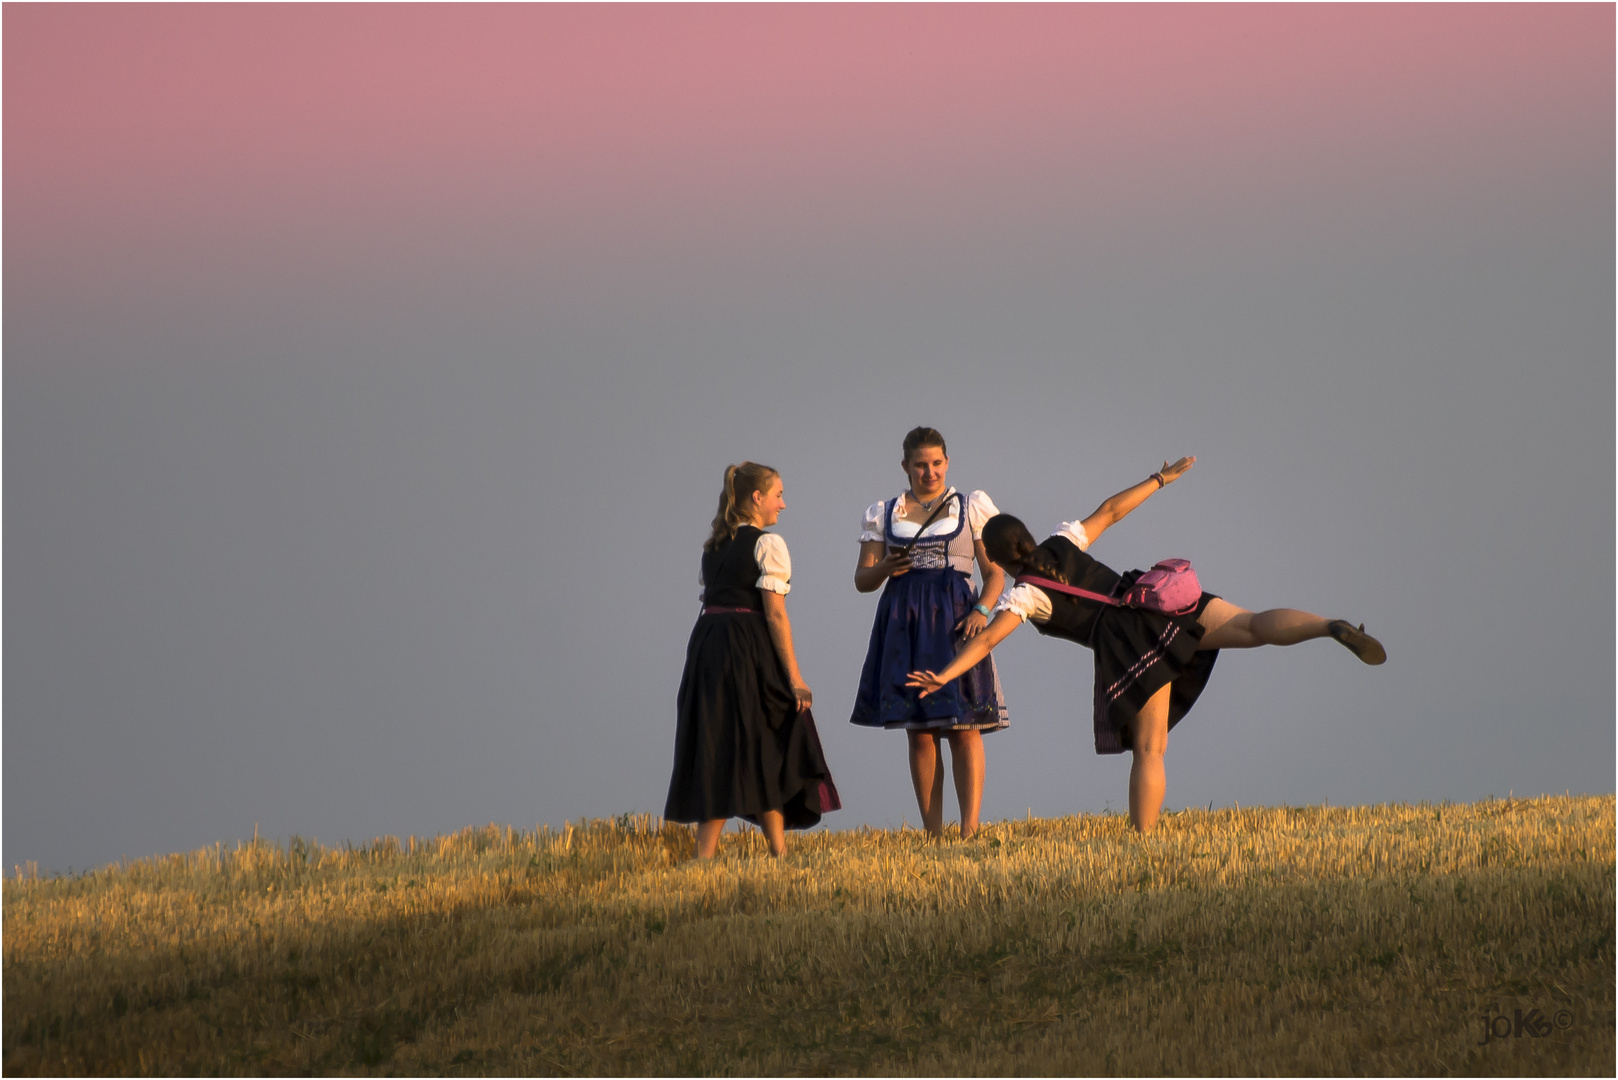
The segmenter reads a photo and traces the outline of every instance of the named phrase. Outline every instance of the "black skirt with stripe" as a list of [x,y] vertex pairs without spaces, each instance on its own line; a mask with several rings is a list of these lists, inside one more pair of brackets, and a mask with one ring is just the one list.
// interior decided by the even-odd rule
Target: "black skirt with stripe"
[[[1206,686],[1219,652],[1197,650],[1204,631],[1198,619],[1215,595],[1203,591],[1195,609],[1185,615],[1166,615],[1135,608],[1103,607],[1098,615],[1089,639],[1095,655],[1095,675],[1093,721],[1096,754],[1116,754],[1132,748],[1132,720],[1154,694],[1165,685],[1171,685],[1168,726],[1171,730],[1188,712]],[[1144,571],[1135,569],[1124,574],[1113,595],[1123,595]]]

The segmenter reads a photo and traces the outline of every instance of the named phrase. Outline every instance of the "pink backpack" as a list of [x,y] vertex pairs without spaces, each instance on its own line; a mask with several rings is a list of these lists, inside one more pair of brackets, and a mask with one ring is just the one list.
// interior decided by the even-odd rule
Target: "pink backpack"
[[1034,575],[1021,575],[1014,578],[1017,584],[1027,583],[1045,589],[1085,598],[1112,606],[1127,606],[1169,615],[1183,615],[1195,610],[1201,596],[1200,584],[1189,561],[1182,559],[1168,559],[1159,562],[1141,576],[1121,599],[1093,592]]

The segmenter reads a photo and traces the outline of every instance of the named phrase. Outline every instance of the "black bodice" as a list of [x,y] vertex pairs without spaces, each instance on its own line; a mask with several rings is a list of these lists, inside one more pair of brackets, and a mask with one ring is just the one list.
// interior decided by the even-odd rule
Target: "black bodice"
[[[1067,584],[1103,595],[1110,595],[1121,579],[1120,575],[1085,552],[1065,537],[1058,535],[1049,538],[1038,547],[1051,556]],[[1098,602],[1051,590],[1043,590],[1049,597],[1053,613],[1047,622],[1033,624],[1039,633],[1071,640],[1092,648],[1092,637],[1097,617],[1107,606]],[[1044,576],[1030,567],[1024,572]]]
[[704,551],[701,565],[704,584],[704,604],[711,607],[739,607],[762,611],[762,599],[756,583],[761,573],[754,556],[754,549],[763,531],[751,524],[739,527],[731,540],[710,551]]

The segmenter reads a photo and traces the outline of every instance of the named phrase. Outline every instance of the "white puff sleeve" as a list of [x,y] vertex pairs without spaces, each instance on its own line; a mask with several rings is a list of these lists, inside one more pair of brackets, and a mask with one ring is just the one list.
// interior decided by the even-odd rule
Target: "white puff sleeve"
[[754,558],[761,574],[754,586],[760,589],[785,596],[790,590],[791,565],[790,558],[784,539],[774,533],[764,533],[759,538],[754,547]]
[[998,508],[983,490],[973,490],[967,499],[967,518],[973,540],[981,539],[983,528],[988,519],[999,514]]
[[1009,611],[1026,621],[1030,620],[1042,622],[1049,620],[1052,610],[1049,595],[1043,590],[1029,584],[1018,584],[1002,593],[994,609],[997,614],[1002,611]]
[[886,502],[877,502],[868,507],[864,514],[862,522],[862,531],[859,538],[859,542],[883,542],[886,538],[884,534]]
[[1087,550],[1090,540],[1083,526],[1082,521],[1074,521],[1064,522],[1050,535],[1064,537],[1072,542],[1082,551]]

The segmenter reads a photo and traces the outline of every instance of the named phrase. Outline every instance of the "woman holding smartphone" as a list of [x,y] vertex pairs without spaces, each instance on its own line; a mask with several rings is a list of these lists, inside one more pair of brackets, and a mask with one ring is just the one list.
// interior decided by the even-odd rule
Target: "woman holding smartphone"
[[[978,829],[985,766],[981,735],[1009,725],[995,663],[987,656],[926,698],[905,685],[909,671],[947,666],[961,645],[983,631],[1003,583],[1003,572],[988,559],[980,537],[984,523],[998,511],[983,490],[964,495],[947,484],[949,460],[943,435],[929,427],[917,427],[904,436],[902,466],[910,484],[898,497],[870,505],[864,517],[854,586],[862,593],[882,589],[851,722],[858,725],[906,731],[910,773],[924,827],[935,836],[943,833],[943,778],[941,744],[948,742],[963,839]],[[981,571],[982,589],[971,587],[973,563]]]

